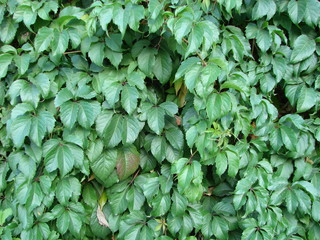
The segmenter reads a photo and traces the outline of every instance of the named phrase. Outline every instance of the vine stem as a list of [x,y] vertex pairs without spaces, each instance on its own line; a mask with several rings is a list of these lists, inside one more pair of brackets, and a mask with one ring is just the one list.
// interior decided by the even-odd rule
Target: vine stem
[[81,53],[81,50],[76,50],[74,51],[70,51],[62,53],[64,54],[64,55],[76,53]]

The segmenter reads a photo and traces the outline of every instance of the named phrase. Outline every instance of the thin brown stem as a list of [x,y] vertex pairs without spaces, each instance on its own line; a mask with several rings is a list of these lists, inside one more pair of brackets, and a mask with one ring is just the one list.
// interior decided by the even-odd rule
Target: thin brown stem
[[81,53],[81,50],[76,50],[74,51],[70,51],[62,53],[64,54],[64,55],[77,53]]

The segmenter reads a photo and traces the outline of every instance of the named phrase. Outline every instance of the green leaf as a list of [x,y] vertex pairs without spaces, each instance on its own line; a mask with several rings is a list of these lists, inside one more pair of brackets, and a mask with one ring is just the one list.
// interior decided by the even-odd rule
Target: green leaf
[[121,142],[122,138],[123,121],[123,117],[121,115],[117,114],[112,117],[112,118],[109,125],[108,126],[104,131],[103,135],[104,137],[104,141],[107,147],[112,148],[116,146]]
[[281,132],[279,128],[275,127],[273,128],[272,129],[270,135],[270,142],[271,146],[274,150],[278,152],[282,146],[283,144]]
[[174,32],[175,38],[180,45],[182,42],[182,38],[187,35],[190,31],[192,27],[192,19],[184,17],[180,17],[176,22],[174,26]]
[[40,147],[42,145],[42,141],[44,138],[46,133],[48,132],[48,133],[52,132],[53,129],[55,124],[55,120],[52,114],[46,111],[43,111],[39,113],[39,115],[32,118],[32,123],[30,133],[30,137],[31,139],[36,145]]
[[293,151],[295,151],[296,147],[295,148],[298,139],[296,134],[293,130],[293,129],[286,126],[281,126],[280,129],[282,140],[282,141],[288,150]]
[[196,24],[192,29],[188,39],[188,46],[187,51],[185,55],[186,58],[190,53],[194,53],[194,52],[198,51],[199,48],[202,42],[203,37],[204,33],[204,29],[202,25],[200,24]]
[[25,137],[29,135],[31,127],[32,121],[30,117],[28,116],[23,116],[19,117],[12,122],[10,129],[11,133],[11,137],[15,146],[16,146],[19,148],[23,145]]
[[238,155],[234,152],[228,150],[226,151],[228,162],[228,175],[231,177],[235,177],[239,169],[240,164],[240,160]]
[[107,25],[111,22],[113,14],[113,6],[111,5],[105,5],[101,10],[98,16],[100,23],[101,26],[104,31],[107,31]]
[[141,122],[138,121],[135,117],[131,116],[128,116],[123,119],[122,142],[124,145],[129,144],[131,144],[137,139],[140,132],[143,126]]
[[137,102],[139,95],[139,93],[135,87],[130,86],[127,84],[122,88],[121,99],[121,104],[128,114],[132,114],[133,113],[137,106]]
[[151,213],[154,216],[162,216],[169,211],[171,203],[171,201],[170,194],[162,194],[160,191],[154,199],[153,198],[152,205],[153,209]]
[[209,117],[211,121],[213,121],[224,116],[225,115],[231,110],[231,100],[228,94],[226,93],[212,93],[209,97],[207,101],[207,108],[206,110]]
[[228,239],[228,229],[229,231],[228,223],[222,218],[217,216],[213,216],[212,221],[212,227],[214,236],[215,236],[219,239]]
[[60,117],[62,122],[66,127],[70,129],[73,128],[74,125],[77,119],[78,114],[79,110],[79,104],[75,102],[71,101],[66,101],[68,102],[63,103],[60,108],[61,113]]
[[162,103],[159,105],[162,109],[166,110],[165,111],[168,115],[173,117],[175,113],[176,114],[178,111],[178,106],[173,102],[167,101]]
[[64,211],[61,216],[60,215],[57,219],[56,225],[57,224],[58,231],[62,234],[66,233],[66,231],[67,231],[69,227],[70,219],[69,215],[67,211]]
[[275,0],[257,0],[252,10],[252,16],[253,20],[256,20],[265,16],[267,16],[267,20],[271,19],[271,17],[273,17],[276,11],[276,7],[277,7],[274,1]]
[[32,83],[36,85],[41,91],[43,96],[46,97],[47,97],[50,91],[50,81],[47,75],[43,73],[39,73],[32,81]]
[[57,95],[54,100],[54,103],[55,107],[59,107],[60,106],[64,103],[68,101],[73,98],[73,94],[66,88],[63,88]]
[[30,55],[25,53],[20,56],[18,55],[14,57],[15,64],[17,65],[19,74],[22,75],[28,70],[30,61]]
[[191,57],[187,59],[181,63],[175,75],[175,80],[177,80],[179,79],[186,74],[186,72],[190,70],[191,67],[195,65],[199,62],[200,62],[200,59],[196,57]]
[[306,3],[306,7],[305,14],[304,18],[306,23],[311,26],[313,26],[317,24],[319,20],[320,16],[320,4],[318,1],[314,0],[307,0]]
[[200,65],[194,65],[186,72],[185,77],[185,83],[189,91],[193,92],[194,89],[196,85],[198,80],[200,79],[200,75],[202,70],[202,66]]
[[123,54],[118,52],[113,51],[108,48],[106,48],[105,51],[105,56],[110,60],[111,64],[117,68],[118,68],[118,67],[121,62],[123,58]]
[[64,176],[71,171],[74,165],[75,161],[75,156],[73,155],[69,146],[54,139],[47,141],[44,145],[45,167],[48,172],[52,172],[58,169],[59,169],[62,177]]
[[43,51],[47,50],[52,41],[54,36],[52,28],[42,27],[38,32],[35,38],[35,43],[34,41],[35,46],[35,50],[39,52],[43,52]]
[[140,159],[140,155],[136,148],[132,145],[133,146],[123,147],[124,148],[118,150],[117,161],[116,166],[118,175],[120,180],[123,180],[127,178],[137,170],[139,166]]
[[111,149],[103,152],[90,166],[93,172],[97,178],[105,184],[109,183],[108,182],[109,177],[112,173],[116,167],[117,159],[118,154],[116,149]]
[[103,61],[105,56],[104,55],[105,44],[103,43],[94,43],[93,46],[92,44],[88,53],[88,55],[92,62],[99,66],[101,66],[103,65]]
[[187,204],[188,202],[186,198],[176,191],[174,191],[172,197],[172,201],[171,212],[173,216],[179,216],[183,215],[187,208]]
[[0,20],[0,39],[3,43],[8,44],[9,44],[13,41],[16,34],[18,28],[18,24],[10,17],[6,18],[1,22]]
[[55,29],[53,33],[53,38],[52,45],[53,55],[62,55],[66,50],[68,48],[69,36],[66,30],[64,30],[61,32]]
[[79,101],[79,108],[78,115],[77,119],[79,124],[83,127],[89,129],[93,124],[100,112],[100,106],[99,102],[95,101]]
[[297,103],[297,111],[298,113],[305,112],[312,108],[316,103],[317,99],[317,92],[312,88],[310,88],[303,86],[300,92],[300,94]]
[[165,113],[164,109],[158,106],[154,106],[150,108],[147,113],[147,121],[150,128],[153,131],[157,134],[160,135],[164,127],[164,119]]
[[294,24],[297,24],[301,22],[304,17],[306,9],[306,1],[302,0],[299,1],[291,0],[288,5],[288,11],[290,18]]
[[138,59],[138,65],[140,70],[148,76],[151,76],[155,65],[155,59],[156,49],[148,47],[148,48],[143,49],[139,55],[137,61]]
[[153,68],[153,72],[158,80],[163,84],[167,83],[169,80],[171,76],[172,70],[172,60],[169,53],[167,51],[161,50],[160,50],[157,55],[155,59],[155,63]]
[[312,40],[306,35],[301,35],[294,41],[293,48],[293,49],[290,60],[292,63],[296,63],[301,61],[311,56],[315,50],[316,49],[316,45],[314,40]]
[[182,150],[184,141],[184,137],[182,132],[177,128],[170,128],[165,131],[165,136],[167,140],[168,140],[171,145],[172,146],[176,149]]
[[144,18],[144,7],[140,5],[133,5],[129,3],[129,4],[126,5],[126,12],[129,12],[129,27],[133,30],[137,32],[140,24],[139,22]]
[[217,155],[217,156],[215,160],[217,171],[216,173],[220,176],[227,170],[228,162],[226,154],[227,153],[221,152],[220,151]]
[[118,27],[123,37],[125,33],[125,32],[129,19],[129,14],[127,14],[122,7],[122,5],[120,4],[114,4],[113,13],[113,21]]
[[155,136],[157,137],[154,137],[151,143],[151,152],[154,157],[159,161],[157,162],[161,162],[165,159],[166,155],[165,153],[166,153],[167,144],[164,137],[159,136]]
[[9,54],[5,53],[4,54],[0,54],[0,63],[1,67],[0,72],[0,79],[6,76],[8,68],[8,67],[10,64],[13,58],[13,56]]

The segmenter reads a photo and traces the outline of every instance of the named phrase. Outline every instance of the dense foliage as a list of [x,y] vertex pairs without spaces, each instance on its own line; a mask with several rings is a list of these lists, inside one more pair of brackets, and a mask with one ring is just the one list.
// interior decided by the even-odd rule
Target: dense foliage
[[320,91],[320,39],[319,35],[320,3],[316,0],[208,0],[198,1],[174,0],[124,1],[0,0],[0,238],[4,240],[106,239],[142,240],[199,239],[320,239],[320,149]]

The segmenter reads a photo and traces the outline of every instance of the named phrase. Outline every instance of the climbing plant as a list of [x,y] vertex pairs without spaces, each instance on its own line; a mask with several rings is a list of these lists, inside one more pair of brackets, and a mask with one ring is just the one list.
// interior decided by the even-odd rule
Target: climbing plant
[[0,238],[4,240],[110,239],[129,240],[211,239],[276,240],[320,239],[320,119],[319,115],[320,101],[320,2],[316,0],[219,0],[212,1],[166,0],[87,1],[83,0],[0,0]]

